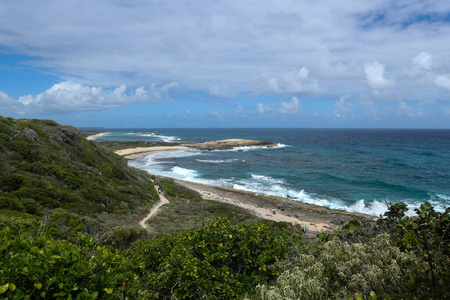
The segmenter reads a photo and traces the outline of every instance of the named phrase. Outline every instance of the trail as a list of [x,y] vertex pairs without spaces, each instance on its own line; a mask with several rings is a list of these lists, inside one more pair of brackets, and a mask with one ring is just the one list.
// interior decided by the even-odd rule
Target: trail
[[[145,229],[149,229],[148,224],[147,226],[146,221],[150,219],[153,215],[155,215],[162,206],[169,203],[169,201],[161,194],[159,194],[160,200],[151,210],[148,215],[139,222],[140,225]],[[160,186],[156,186],[155,184],[155,188],[158,192]]]

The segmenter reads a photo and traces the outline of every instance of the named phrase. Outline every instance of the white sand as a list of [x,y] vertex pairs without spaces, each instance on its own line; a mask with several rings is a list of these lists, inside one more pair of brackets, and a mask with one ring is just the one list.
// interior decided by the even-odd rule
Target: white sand
[[182,146],[157,146],[155,147],[142,147],[132,148],[120,150],[115,151],[115,153],[127,159],[133,159],[153,153],[171,151],[193,150],[190,148]]
[[88,140],[94,140],[98,138],[99,137],[104,136],[108,134],[110,134],[110,132],[103,132],[105,133],[94,134],[96,135],[91,135],[85,138]]

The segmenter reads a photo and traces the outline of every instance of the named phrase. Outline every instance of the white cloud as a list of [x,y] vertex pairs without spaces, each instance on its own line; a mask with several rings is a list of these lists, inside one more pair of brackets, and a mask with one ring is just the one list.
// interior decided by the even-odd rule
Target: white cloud
[[353,112],[354,106],[350,103],[346,103],[349,97],[349,95],[346,95],[342,97],[335,103],[334,108],[334,113],[336,117],[340,119],[342,118],[346,118],[346,115],[350,114]]
[[431,71],[432,61],[433,63],[433,56],[429,53],[423,52],[413,58],[413,62],[416,67],[417,68],[421,68],[426,70]]
[[297,97],[292,97],[292,98],[291,102],[282,102],[279,112],[282,114],[297,114],[299,111],[299,101]]
[[435,78],[435,84],[439,87],[446,88],[444,89],[450,90],[450,78],[446,75],[440,75]]
[[263,70],[260,77],[258,87],[261,91],[270,93],[281,94],[303,95],[312,94],[319,92],[320,90],[317,80],[309,78],[309,71],[305,66],[299,69],[283,71],[276,73],[271,72],[267,69]]
[[406,115],[412,117],[413,117],[416,115],[414,107],[410,106],[409,106],[403,101],[399,101],[398,110],[400,114]]
[[272,108],[269,106],[265,104],[261,103],[257,103],[256,106],[256,111],[260,114],[261,114],[272,111]]
[[160,101],[169,97],[168,93],[171,89],[176,87],[177,83],[172,83],[158,87],[154,83],[147,89],[142,86],[133,91],[127,92],[127,87],[122,85],[112,90],[105,90],[99,87],[88,87],[72,81],[66,81],[54,85],[44,92],[35,96],[29,95],[20,97],[17,101],[10,98],[5,94],[0,93],[0,100],[3,102],[7,100],[11,105],[15,104],[14,109],[9,110],[17,113],[38,112],[44,114],[63,114],[81,111],[100,110],[135,103],[150,103]]
[[235,97],[238,95],[237,93],[232,91],[226,86],[224,85],[214,84],[209,86],[209,90],[208,91],[210,95],[218,97],[230,98]]
[[364,68],[365,75],[366,73],[367,82],[372,88],[377,89],[383,89],[391,87],[394,85],[394,81],[386,79],[384,76],[385,70],[384,66],[378,62],[372,62],[374,63],[366,64]]

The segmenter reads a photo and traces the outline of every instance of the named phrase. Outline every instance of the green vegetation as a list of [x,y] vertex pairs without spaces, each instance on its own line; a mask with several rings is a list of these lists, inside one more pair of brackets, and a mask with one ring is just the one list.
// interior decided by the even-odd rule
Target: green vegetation
[[[354,220],[337,231],[310,238],[303,237],[299,228],[280,223],[261,221],[249,216],[245,211],[228,205],[203,200],[198,194],[177,184],[172,179],[160,179],[127,166],[126,161],[109,151],[99,143],[86,141],[75,128],[59,125],[53,121],[21,120],[0,117],[0,299],[444,299],[450,295],[450,207],[444,213],[436,212],[429,203],[423,204],[412,218],[404,215],[408,208],[402,203],[390,204],[389,210],[375,224]],[[159,198],[150,179],[161,186],[170,203],[151,220],[152,233],[138,227],[138,221]]]
[[81,136],[76,128],[59,125],[53,121],[45,120],[18,120],[0,117],[0,190],[0,220],[10,219],[13,211],[20,213],[20,221],[6,223],[13,229],[16,227],[21,229],[25,226],[35,227],[35,216],[46,216],[48,223],[45,229],[58,238],[72,238],[79,233],[101,234],[102,227],[97,224],[102,224],[104,228],[120,225],[129,225],[136,226],[139,216],[144,215],[159,198],[147,173],[127,166],[127,161]]
[[121,142],[103,141],[99,141],[98,144],[112,151],[114,151],[131,148],[142,147],[146,147],[167,146],[175,146],[180,145],[176,143],[164,142],[159,142],[137,141],[126,141]]

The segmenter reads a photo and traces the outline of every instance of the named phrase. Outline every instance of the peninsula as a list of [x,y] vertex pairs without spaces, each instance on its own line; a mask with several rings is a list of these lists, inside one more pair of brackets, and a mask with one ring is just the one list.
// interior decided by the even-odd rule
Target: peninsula
[[206,142],[196,143],[187,143],[174,146],[165,146],[143,147],[132,148],[119,150],[115,151],[115,153],[127,159],[133,159],[153,153],[160,152],[170,151],[191,150],[200,150],[204,151],[221,150],[225,150],[238,149],[242,147],[265,147],[269,148],[278,146],[277,144],[265,141],[256,140],[236,139],[226,139],[224,140],[219,140]]

